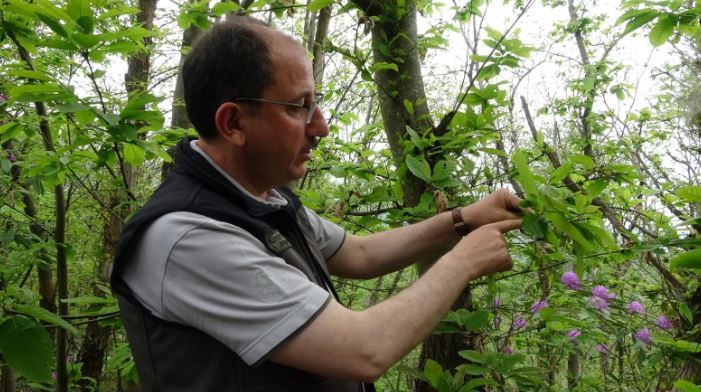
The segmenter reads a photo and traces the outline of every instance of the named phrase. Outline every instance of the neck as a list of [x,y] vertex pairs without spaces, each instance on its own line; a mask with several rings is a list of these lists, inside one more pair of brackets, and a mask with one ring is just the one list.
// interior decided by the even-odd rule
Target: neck
[[264,200],[268,197],[269,187],[263,186],[252,181],[245,174],[245,165],[238,161],[233,154],[227,154],[225,149],[217,147],[216,141],[206,141],[201,139],[196,142],[199,148],[203,150],[208,155],[210,159],[237,182],[242,187],[254,196]]

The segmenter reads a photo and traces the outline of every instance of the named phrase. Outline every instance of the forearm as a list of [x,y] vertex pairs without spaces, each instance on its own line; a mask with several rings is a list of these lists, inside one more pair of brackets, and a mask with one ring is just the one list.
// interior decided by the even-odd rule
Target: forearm
[[[434,260],[440,256],[460,238],[454,230],[450,213],[442,213],[418,223],[360,237],[349,234],[346,240],[348,242],[335,258],[329,261],[329,266],[334,274],[345,277],[366,279],[375,277],[399,270],[418,261],[432,256]],[[337,263],[335,259],[347,261]],[[347,250],[347,254],[341,253]]]
[[472,277],[469,270],[447,254],[437,260],[435,264],[423,274],[421,278],[411,286],[394,296],[362,312],[363,319],[372,326],[373,330],[368,330],[368,345],[374,350],[375,360],[381,374],[398,361],[428,337],[451,307]]
[[447,254],[437,261],[435,265],[410,287],[396,295],[362,312],[348,310],[334,301],[327,306],[310,325],[279,348],[271,357],[274,361],[331,377],[373,381],[399,360],[430,334],[470,279],[471,271],[460,265],[460,261]]
[[433,265],[420,279],[402,292],[362,312],[354,312],[333,301],[312,322],[273,353],[271,359],[277,362],[327,376],[365,380],[374,380],[427,336],[447,311],[469,280],[511,268],[511,259],[502,234],[520,227],[521,220],[507,220],[480,227],[459,242]]

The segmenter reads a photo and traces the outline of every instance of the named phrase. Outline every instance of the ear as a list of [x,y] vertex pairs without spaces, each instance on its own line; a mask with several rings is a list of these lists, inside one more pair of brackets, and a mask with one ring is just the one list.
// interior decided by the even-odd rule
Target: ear
[[246,140],[242,125],[241,119],[244,113],[243,107],[238,104],[231,102],[225,102],[219,106],[215,114],[215,123],[219,136],[233,144],[241,146],[244,145]]

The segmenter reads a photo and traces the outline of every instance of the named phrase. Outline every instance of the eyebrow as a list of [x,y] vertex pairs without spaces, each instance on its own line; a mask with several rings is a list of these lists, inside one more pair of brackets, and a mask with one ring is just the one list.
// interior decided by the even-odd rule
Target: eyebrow
[[[312,93],[308,91],[303,93],[302,93],[298,95],[293,98],[291,98],[292,101],[300,99],[304,99]],[[313,94],[312,95],[313,97]]]

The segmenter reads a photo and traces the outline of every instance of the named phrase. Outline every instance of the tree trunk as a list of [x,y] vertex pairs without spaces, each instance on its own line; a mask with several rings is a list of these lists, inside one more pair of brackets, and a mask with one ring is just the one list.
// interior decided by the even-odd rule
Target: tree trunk
[[568,359],[568,369],[567,376],[568,386],[568,390],[571,391],[577,386],[578,382],[580,367],[579,355],[576,353],[570,353]]
[[[187,55],[182,51],[191,46],[203,31],[193,24],[184,31],[181,46],[181,50],[180,65],[176,81],[175,89],[173,94],[173,98],[171,124],[172,128],[181,128],[185,129],[192,128],[192,124],[188,118],[184,101],[184,87],[181,73],[181,69]],[[175,148],[171,148],[168,152],[173,159],[173,162],[164,162],[161,169],[161,175],[162,181],[175,167],[175,156],[176,158]]]
[[[434,129],[427,102],[421,70],[420,58],[417,49],[416,1],[407,1],[403,7],[392,1],[373,1],[357,0],[353,2],[366,12],[362,19],[371,24],[373,57],[375,63],[387,63],[396,65],[397,71],[390,69],[379,69],[375,74],[381,113],[388,143],[397,167],[404,167],[406,156],[403,143],[407,136],[407,126],[420,133]],[[435,359],[446,368],[453,368],[465,361],[457,354],[461,350],[475,348],[475,344],[479,339],[475,337],[444,334],[430,336],[424,343],[419,365],[422,368],[427,358]],[[405,207],[412,207],[418,204],[422,195],[427,189],[424,182],[407,171],[402,177],[403,202]],[[454,308],[472,308],[469,287],[455,303]],[[420,272],[425,271],[434,260],[428,260],[417,266]],[[427,391],[429,386],[425,383],[417,383],[416,391]],[[373,23],[366,19],[373,16],[381,16]],[[434,157],[430,161],[436,162],[438,158]],[[418,155],[425,152],[417,150]],[[398,62],[395,58],[402,58]]]
[[15,384],[14,375],[12,369],[8,366],[4,364],[4,360],[2,360],[2,356],[0,356],[0,364],[2,362],[1,373],[2,380],[0,384],[0,392],[15,392]]
[[[137,174],[136,169],[129,164],[125,164],[124,172],[126,189],[113,189],[110,199],[109,207],[115,213],[105,213],[102,234],[102,254],[96,273],[96,283],[93,287],[93,294],[98,297],[103,297],[107,295],[96,285],[106,283],[108,279],[108,270],[113,258],[116,244],[124,222],[131,212],[129,194],[136,184]],[[83,376],[99,381],[101,377],[112,328],[100,326],[97,321],[92,321],[88,323],[78,360],[83,363],[82,372]],[[144,37],[144,44],[147,49],[130,57],[128,61],[128,68],[125,78],[125,88],[130,98],[147,91],[150,77],[150,48],[152,44],[152,37]],[[136,18],[136,23],[148,30],[152,30],[156,10],[157,0],[139,0],[139,12]],[[81,389],[88,390],[91,384],[87,381],[81,381]]]
[[[23,209],[25,213],[31,220],[29,228],[32,233],[43,242],[47,241],[49,232],[41,225],[41,221],[37,213],[36,205],[33,199],[31,189],[21,181],[21,168],[17,165],[13,165],[11,169],[11,177],[13,182],[23,189],[22,195]],[[57,311],[50,256],[42,252],[42,263],[37,265],[37,271],[39,287],[40,301],[40,306],[45,309],[53,313]],[[4,150],[12,151],[14,148],[12,141],[6,141],[3,145]],[[49,327],[47,330],[53,338],[55,334],[55,329]]]
[[316,33],[314,38],[312,51],[313,55],[313,73],[315,84],[318,86],[322,85],[325,66],[325,53],[324,42],[326,39],[330,22],[333,4],[319,11],[316,26]]

